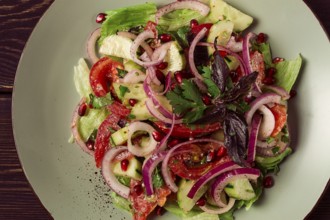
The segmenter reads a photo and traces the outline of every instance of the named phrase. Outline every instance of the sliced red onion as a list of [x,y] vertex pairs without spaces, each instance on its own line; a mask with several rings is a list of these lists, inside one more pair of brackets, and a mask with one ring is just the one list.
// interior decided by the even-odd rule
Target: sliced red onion
[[121,81],[125,83],[135,83],[144,82],[144,81],[146,78],[146,74],[141,71],[136,69],[137,70],[133,70],[127,73]]
[[225,47],[232,51],[238,53],[236,52],[241,52],[243,49],[243,42],[241,41],[238,42],[236,41],[234,36],[231,36]]
[[289,142],[287,143],[284,142],[280,140],[276,141],[278,142],[274,141],[277,144],[272,147],[263,148],[258,146],[256,151],[257,153],[257,155],[267,157],[273,157],[285,151],[285,149],[289,146]]
[[169,131],[166,135],[160,142],[157,148],[157,152],[165,150],[167,142],[171,135],[173,131],[175,123],[175,116],[173,113],[172,117],[172,121],[171,126]]
[[161,62],[162,62],[166,55],[167,51],[168,50],[165,50],[161,51],[157,60],[149,61],[145,61],[145,62],[139,59],[138,60],[137,53],[136,55],[138,49],[145,41],[146,40],[150,38],[154,38],[154,34],[153,32],[149,30],[145,30],[137,36],[137,37],[133,42],[132,46],[131,47],[130,53],[133,60],[133,61],[142,66],[147,67],[159,64]]
[[185,0],[181,1],[177,1],[169,4],[159,9],[156,14],[155,18],[155,22],[158,24],[160,18],[164,15],[175,10],[184,9],[189,9],[194,10],[198,12],[203,16],[205,16],[209,13],[210,9],[208,6],[198,1],[194,0]]
[[[188,193],[187,196],[188,197],[192,199],[195,196],[199,189],[209,182],[211,180],[217,176],[223,173],[228,171],[239,167],[239,165],[238,165],[232,161],[230,161],[216,166],[210,170],[204,175],[197,180]],[[221,204],[224,206],[225,206],[225,204]]]
[[161,85],[161,83],[157,77],[156,75],[156,71],[154,66],[149,66],[151,67],[148,67],[146,71],[147,75],[147,79],[145,80],[148,85],[149,87],[152,81],[155,85]]
[[256,98],[253,102],[250,103],[250,109],[245,115],[246,121],[248,125],[251,125],[252,118],[255,112],[263,105],[271,103],[280,103],[282,97],[274,93],[265,93]]
[[247,74],[252,73],[253,70],[251,65],[250,50],[250,40],[256,37],[256,35],[254,33],[250,32],[243,38],[243,49],[242,54],[243,60],[248,71]]
[[263,141],[259,140],[257,142],[257,147],[260,148],[268,148],[273,147],[277,144],[277,140],[275,139],[273,140],[272,141],[268,143],[267,141]]
[[[128,150],[133,154],[140,157],[146,156],[153,152],[156,148],[157,144],[157,141],[154,139],[152,134],[155,130],[152,126],[146,123],[138,121],[134,121],[136,122],[132,122],[128,127],[128,138],[127,142]],[[144,131],[148,133],[149,135],[149,141],[148,145],[143,147],[135,145],[132,142],[132,137],[135,132],[137,132],[138,131]]]
[[263,116],[262,121],[259,132],[258,137],[260,139],[265,139],[269,137],[272,133],[275,127],[275,119],[274,115],[269,108],[268,109],[265,105],[261,105],[258,110],[260,111]]
[[229,171],[220,175],[212,184],[211,187],[211,193],[215,202],[220,205],[222,202],[220,198],[220,194],[228,183],[237,179],[244,178],[255,180],[260,176],[260,172],[258,169],[250,168],[237,168],[237,169]]
[[172,41],[168,42],[164,44],[163,44],[155,49],[151,57],[151,60],[155,60],[159,59],[159,58],[164,51],[167,53],[167,52],[170,48],[172,44],[175,41]]
[[274,85],[263,85],[262,89],[270,90],[271,91],[276,93],[281,96],[283,100],[288,100],[290,98],[290,94],[284,89],[281,87]]
[[[172,119],[170,119],[164,116],[157,108],[154,104],[152,100],[150,98],[146,100],[145,104],[147,108],[151,115],[152,115],[160,121],[161,121],[168,124],[172,124]],[[181,119],[176,119],[175,121],[174,119],[174,124],[180,124],[184,121]]]
[[198,78],[199,79],[203,80],[203,78],[199,73],[196,67],[194,59],[194,55],[195,47],[196,47],[198,42],[206,35],[207,29],[208,28],[203,28],[196,36],[193,40],[190,46],[188,54],[188,60],[190,68],[194,76]]
[[75,109],[72,119],[71,124],[71,128],[72,134],[76,143],[80,146],[83,151],[91,155],[92,156],[94,155],[94,151],[88,148],[85,142],[83,141],[78,128],[78,125],[80,117],[78,113],[79,109],[80,106],[85,103],[87,99],[84,96],[80,101],[76,108]]
[[119,195],[127,199],[128,198],[130,193],[130,189],[126,186],[125,186],[118,181],[113,172],[114,163],[113,162],[116,156],[125,151],[127,151],[127,147],[123,146],[118,146],[116,147],[111,149],[107,151],[103,158],[102,163],[102,175],[108,186],[115,192]]
[[221,208],[211,206],[208,204],[203,205],[205,206],[199,206],[200,210],[201,209],[205,212],[211,214],[215,214],[217,215],[225,213],[229,211],[234,205],[236,200],[232,198],[229,198],[228,204],[225,207]]
[[96,43],[101,34],[101,28],[96,28],[91,34],[87,42],[87,53],[93,65],[95,63],[99,60],[99,58],[96,54]]
[[[221,142],[213,139],[203,138],[203,139],[199,139],[187,141],[176,145],[174,147],[170,149],[168,153],[164,159],[162,165],[162,173],[166,184],[173,192],[177,192],[178,188],[169,172],[168,167],[168,162],[171,156],[172,157],[174,155],[177,150],[188,150],[191,148],[191,144],[197,143],[210,142],[219,144],[221,146],[225,145]],[[186,145],[188,145],[183,149],[178,149]]]
[[168,152],[162,151],[164,152],[159,152],[155,154],[154,154],[145,161],[143,165],[142,170],[143,181],[145,186],[146,192],[148,196],[152,195],[154,193],[152,179],[152,174],[155,169],[160,162],[164,159],[167,153]]
[[250,133],[248,146],[247,161],[248,163],[252,163],[255,160],[256,150],[257,139],[259,131],[260,126],[262,121],[262,117],[258,114],[255,114],[252,120],[251,130]]
[[[147,55],[148,55],[150,59],[153,53],[153,49],[145,42],[142,42],[141,45],[141,46],[145,51]],[[117,32],[117,35],[129,38],[133,40],[135,40],[137,37],[138,36],[134,34],[129,32],[121,31],[122,32]]]

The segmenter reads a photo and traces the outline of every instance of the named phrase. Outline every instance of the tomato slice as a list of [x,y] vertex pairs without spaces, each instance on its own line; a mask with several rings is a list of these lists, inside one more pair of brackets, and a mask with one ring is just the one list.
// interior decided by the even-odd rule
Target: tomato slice
[[277,104],[274,105],[274,106],[270,108],[270,109],[273,114],[275,118],[275,127],[271,135],[273,137],[277,136],[281,131],[285,125],[287,120],[287,107],[283,105]]
[[103,121],[98,129],[98,130],[95,143],[95,149],[94,156],[97,168],[98,167],[102,166],[101,165],[102,160],[106,151],[109,149],[110,145],[110,137],[112,133],[112,130],[118,130],[121,128],[118,124],[119,120],[126,117],[130,112],[131,111],[118,102],[113,102],[112,104],[108,106],[108,108],[111,112],[111,114]]
[[211,169],[216,166],[225,162],[231,161],[231,158],[226,154],[228,153],[223,153],[222,147],[220,147],[219,152],[222,151],[221,155],[214,151],[213,151],[212,160],[203,164],[197,165],[191,165],[194,158],[199,157],[205,157],[206,152],[208,155],[211,151],[210,150],[214,150],[214,142],[205,146],[202,149],[195,145],[191,145],[192,150],[188,153],[183,153],[179,155],[176,155],[170,158],[168,165],[172,172],[176,175],[182,178],[193,180],[199,179],[199,178],[207,173]]
[[101,97],[106,95],[110,90],[109,86],[110,84],[118,79],[118,73],[117,68],[122,69],[124,68],[122,64],[119,62],[115,61],[108,57],[103,57],[92,66],[89,77],[91,86],[94,93],[97,97]]
[[197,35],[203,28],[207,28],[206,36],[207,34],[208,36],[209,31],[213,24],[211,23],[202,23],[204,24],[200,24],[192,27],[191,29],[191,33],[194,33],[192,34]]
[[133,210],[133,219],[136,220],[146,220],[148,216],[157,206],[157,205],[162,206],[164,205],[167,199],[167,196],[171,194],[171,190],[166,186],[165,186],[155,189],[155,196],[149,197],[147,197],[145,193],[136,193],[133,188],[137,185],[141,185],[142,183],[141,181],[137,181],[132,179],[130,185],[131,190],[130,197],[129,197],[132,204]]
[[[182,124],[177,124],[175,125],[171,134],[172,137],[183,138],[198,137],[206,135],[221,129],[221,125],[219,121],[215,123],[202,125],[193,125],[189,126]],[[168,133],[170,130],[170,125],[160,121],[156,121],[158,122],[154,122],[154,125],[160,130],[165,133]]]

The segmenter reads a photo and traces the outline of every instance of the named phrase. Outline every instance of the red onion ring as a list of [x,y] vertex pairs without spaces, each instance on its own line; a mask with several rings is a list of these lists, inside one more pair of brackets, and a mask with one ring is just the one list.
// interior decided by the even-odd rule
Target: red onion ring
[[[129,38],[133,40],[135,40],[137,37],[138,36],[134,34],[129,32],[121,31],[116,33],[118,34],[117,35]],[[146,42],[142,42],[141,45],[141,46],[145,51],[147,54],[150,59],[153,53],[153,50]]]
[[172,148],[171,148],[166,156],[163,161],[162,166],[162,173],[166,184],[173,192],[177,192],[178,190],[178,188],[169,172],[168,167],[168,162],[170,158],[171,157],[172,157],[176,150],[185,145],[188,145],[186,149],[184,150],[188,150],[190,146],[189,145],[194,143],[207,142],[211,142],[216,143],[222,146],[223,146],[223,142],[217,141],[218,140],[203,138],[205,139],[199,139],[187,141],[176,145]]
[[250,50],[249,48],[250,44],[250,40],[256,37],[256,35],[254,33],[250,32],[243,38],[243,49],[242,54],[243,60],[246,66],[248,71],[247,74],[248,74],[252,73],[253,69],[251,65]]
[[258,110],[260,111],[263,116],[261,126],[260,124],[260,128],[258,136],[259,139],[265,139],[271,135],[275,127],[275,118],[273,114],[270,109],[268,109],[265,105],[261,105]]
[[196,77],[201,80],[203,80],[203,78],[199,73],[196,67],[194,59],[194,55],[195,47],[196,47],[198,42],[205,36],[207,32],[207,28],[204,27],[196,36],[193,40],[189,48],[188,56],[188,60],[190,68],[195,77]]
[[205,212],[211,214],[222,214],[228,212],[234,205],[236,200],[232,198],[229,198],[229,200],[226,206],[222,208],[216,208],[212,206],[208,205],[210,204],[206,204],[203,206],[199,206],[199,208],[203,210]]
[[96,28],[91,34],[87,42],[87,53],[89,58],[93,65],[95,63],[99,60],[99,58],[96,54],[96,43],[98,39],[101,35],[101,28]]
[[[277,155],[275,154],[279,154],[285,151],[285,150],[289,145],[289,143],[285,143],[279,139],[278,141],[274,141],[276,144],[274,146],[270,147],[270,146],[265,148],[261,147],[258,146],[256,151],[257,153],[257,155],[267,157],[273,157]],[[275,150],[277,151],[274,151],[275,147],[277,147],[279,148]]]
[[290,98],[290,94],[284,89],[281,87],[274,85],[263,85],[262,88],[263,89],[269,90],[276,93],[281,96],[283,100],[288,100]]
[[[128,150],[133,154],[140,157],[146,156],[151,153],[155,150],[157,145],[157,141],[154,139],[152,134],[155,130],[152,126],[146,123],[138,121],[134,121],[136,122],[132,122],[128,127],[128,138],[127,142]],[[137,131],[146,131],[149,135],[149,142],[148,146],[144,147],[141,147],[133,144],[132,142],[132,138],[133,134]]]
[[145,186],[146,192],[148,196],[152,195],[154,193],[152,179],[152,174],[155,169],[160,162],[164,159],[167,153],[168,152],[162,151],[164,152],[159,152],[152,155],[147,159],[145,161],[143,165],[142,170],[143,181]]
[[257,143],[257,147],[260,148],[268,148],[273,147],[277,144],[277,140],[273,140],[269,143],[266,141],[262,141],[258,140]]
[[114,164],[113,161],[116,156],[123,152],[127,150],[127,147],[123,146],[118,146],[116,147],[111,149],[107,151],[103,158],[102,163],[102,170],[101,168],[102,175],[105,181],[110,188],[119,195],[127,199],[128,198],[130,193],[130,189],[119,182],[115,176],[113,172],[113,168]]
[[[166,117],[161,113],[158,110],[154,104],[152,100],[153,99],[148,98],[145,103],[146,106],[151,115],[152,115],[160,121],[161,121],[168,124],[172,124],[172,120]],[[179,124],[183,123],[182,119],[176,119],[175,121],[174,119],[174,124]]]
[[71,128],[72,134],[76,143],[80,146],[82,150],[92,156],[94,155],[94,151],[88,148],[85,142],[83,141],[78,129],[78,125],[80,117],[78,113],[80,105],[81,106],[84,102],[85,104],[87,99],[84,96],[80,101],[76,108],[75,108],[71,122]]
[[133,70],[127,73],[121,81],[125,83],[135,83],[144,82],[144,81],[146,78],[146,74],[141,71],[136,69],[137,70]]
[[158,24],[160,18],[164,15],[175,10],[184,9],[189,9],[197,11],[202,15],[205,16],[209,13],[210,9],[208,6],[198,1],[194,0],[184,0],[182,1],[177,1],[169,4],[159,9],[156,14],[155,18],[155,22]]
[[255,100],[250,103],[250,110],[247,112],[245,114],[246,121],[249,127],[251,124],[252,118],[254,114],[260,107],[260,106],[271,103],[280,103],[282,97],[274,93],[265,93],[256,98]]
[[239,52],[241,52],[243,49],[243,42],[241,41],[238,42],[236,41],[234,36],[231,36],[225,47],[232,51],[236,53]]
[[166,146],[166,144],[173,131],[175,123],[175,116],[173,113],[172,117],[172,121],[171,126],[169,131],[163,139],[161,140],[157,149],[157,152],[165,150]]
[[248,146],[247,161],[248,163],[252,163],[255,159],[256,151],[257,138],[258,136],[260,126],[262,121],[262,117],[258,114],[255,114],[252,120],[252,124],[250,133]]

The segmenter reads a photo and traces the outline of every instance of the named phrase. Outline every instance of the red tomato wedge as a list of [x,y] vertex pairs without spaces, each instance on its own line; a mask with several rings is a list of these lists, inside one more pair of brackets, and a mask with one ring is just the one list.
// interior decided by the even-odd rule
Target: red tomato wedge
[[207,30],[206,35],[208,35],[209,31],[213,24],[211,23],[204,23],[202,24],[201,24],[194,26],[191,28],[191,32],[195,35],[196,35],[204,28],[208,29]]
[[143,183],[132,179],[131,180],[130,186],[131,190],[130,197],[129,197],[132,204],[133,210],[133,219],[136,220],[146,220],[148,216],[157,206],[157,205],[162,206],[164,205],[167,199],[167,196],[171,194],[171,190],[165,186],[155,189],[155,196],[147,198],[146,194],[142,192],[143,193],[139,192],[139,193],[135,192],[134,187]]
[[[183,138],[198,137],[206,135],[218,130],[222,128],[220,122],[216,122],[216,123],[201,125],[192,125],[188,127],[187,125],[181,124],[177,124],[175,125],[171,134],[172,137]],[[160,121],[156,121],[158,122],[154,122],[154,125],[160,130],[165,133],[168,133],[170,130],[170,125]]]
[[283,105],[277,104],[274,105],[274,106],[270,108],[270,109],[273,114],[275,118],[275,127],[271,135],[273,137],[274,137],[281,132],[281,131],[285,125],[287,120],[287,107]]
[[110,84],[118,79],[118,72],[117,68],[122,69],[124,68],[122,64],[119,62],[115,61],[108,57],[103,57],[92,66],[89,77],[91,86],[95,95],[99,97],[105,96],[110,90],[109,84],[110,86]]
[[[179,155],[176,155],[170,158],[168,165],[172,172],[176,175],[182,178],[193,180],[199,179],[202,176],[206,174],[209,170],[218,165],[231,160],[227,153],[223,151],[222,147],[220,147],[218,152],[214,151],[209,151],[210,150],[214,150],[214,142],[201,148],[196,145],[191,145],[192,152],[187,153],[183,153]],[[210,162],[205,162],[207,163],[195,165],[192,161],[196,159],[199,160],[201,156],[204,157],[209,155],[208,151],[213,152],[212,158]],[[221,155],[217,154],[221,151]]]
[[98,167],[102,166],[101,165],[102,160],[106,151],[109,149],[110,145],[110,137],[112,133],[113,130],[118,130],[121,128],[118,124],[119,120],[126,117],[130,112],[131,111],[118,102],[113,102],[112,104],[108,106],[108,109],[110,109],[110,115],[103,121],[98,129],[98,130],[95,143],[95,149],[94,156],[97,168]]

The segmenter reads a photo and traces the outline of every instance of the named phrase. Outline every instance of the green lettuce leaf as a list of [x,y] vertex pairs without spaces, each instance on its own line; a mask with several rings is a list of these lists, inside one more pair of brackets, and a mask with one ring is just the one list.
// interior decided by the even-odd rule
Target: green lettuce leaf
[[74,67],[74,81],[75,87],[77,91],[80,96],[80,98],[84,97],[87,98],[87,102],[89,99],[89,95],[93,93],[92,89],[90,85],[89,77],[90,71],[88,66],[86,62],[83,58],[80,58],[77,65],[75,66]]
[[110,35],[114,34],[118,31],[128,30],[131,28],[139,26],[144,26],[149,21],[155,21],[155,15],[157,8],[154,3],[146,3],[143,4],[127,7],[117,9],[106,12],[107,16],[106,15],[106,20],[102,23],[101,32],[101,36],[99,42],[102,42],[104,38]]
[[198,12],[193,10],[187,9],[179,9],[166,14],[160,18],[159,23],[158,23],[163,30],[172,31],[174,31],[184,26],[189,26],[190,20],[195,19],[199,21],[202,17],[202,15]]

